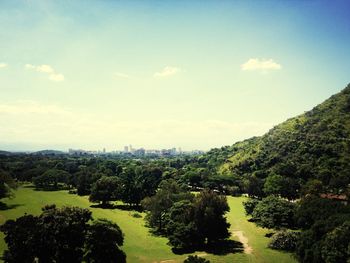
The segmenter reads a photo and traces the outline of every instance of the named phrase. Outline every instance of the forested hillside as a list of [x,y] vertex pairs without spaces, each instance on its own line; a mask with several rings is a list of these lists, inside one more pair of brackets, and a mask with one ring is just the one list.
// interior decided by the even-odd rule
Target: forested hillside
[[220,174],[234,175],[236,177],[248,177],[253,175],[258,179],[263,179],[271,175],[279,175],[290,179],[290,182],[300,186],[311,179],[318,179],[328,191],[343,192],[349,183],[350,159],[350,84],[345,89],[309,111],[288,120],[276,126],[263,136],[249,139],[230,146],[212,150],[205,157],[209,163],[216,165]]

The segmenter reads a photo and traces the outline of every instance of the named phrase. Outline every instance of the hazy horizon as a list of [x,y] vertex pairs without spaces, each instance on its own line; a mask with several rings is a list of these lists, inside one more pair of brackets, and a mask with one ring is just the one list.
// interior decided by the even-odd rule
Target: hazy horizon
[[180,147],[184,150],[206,150],[232,144],[237,141],[261,135],[280,122],[309,110],[346,86],[350,81],[350,61],[349,57],[350,29],[350,1],[276,1],[87,1],[11,1],[1,1],[0,6],[0,93],[0,150],[29,151],[48,149],[66,150],[70,148],[120,150],[126,145],[151,149]]

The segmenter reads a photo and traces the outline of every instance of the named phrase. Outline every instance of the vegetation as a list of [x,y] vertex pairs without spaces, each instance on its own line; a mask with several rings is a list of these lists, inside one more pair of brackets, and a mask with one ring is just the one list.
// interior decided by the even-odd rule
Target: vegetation
[[184,262],[185,263],[210,263],[210,261],[203,258],[199,257],[196,255],[192,256],[191,254]]
[[[141,212],[142,218],[133,218],[133,211],[121,209],[107,209],[96,207],[91,207],[87,196],[81,197],[76,195],[68,194],[67,191],[33,191],[33,188],[26,187],[20,187],[15,192],[15,197],[12,199],[4,199],[9,209],[0,211],[0,225],[9,219],[15,219],[24,215],[25,213],[37,216],[41,214],[41,209],[45,204],[56,203],[57,207],[68,206],[78,206],[82,208],[88,208],[92,213],[92,218],[106,218],[111,221],[118,224],[125,235],[122,248],[126,255],[128,262],[139,262],[144,263],[171,260],[178,263],[183,262],[188,256],[188,254],[174,254],[171,249],[171,246],[167,245],[168,239],[160,236],[156,236],[149,233],[149,228],[145,227],[143,219],[145,214]],[[228,221],[231,225],[230,231],[241,230],[248,241],[248,245],[252,247],[252,254],[246,254],[241,250],[237,249],[236,253],[222,254],[217,255],[207,252],[207,256],[202,252],[196,252],[197,255],[213,262],[240,262],[245,263],[252,262],[260,263],[265,262],[278,263],[282,262],[289,263],[293,263],[296,261],[288,254],[267,248],[269,238],[264,237],[269,230],[260,228],[247,221],[242,204],[247,199],[242,197],[226,197],[231,211],[226,214]],[[4,235],[0,231],[0,256],[5,249]],[[238,236],[232,235],[232,239],[239,241]]]
[[283,230],[285,231],[280,231],[276,233],[272,236],[271,240],[268,246],[273,249],[283,250],[293,252],[291,251],[295,251],[300,233],[298,232],[291,231],[287,231]]
[[292,203],[274,196],[268,196],[258,203],[255,207],[251,215],[254,222],[255,222],[260,226],[267,228],[273,228],[277,229],[284,228],[292,228],[295,226],[294,219],[294,215],[295,205]]
[[146,219],[155,233],[159,233],[165,235],[169,238],[169,242],[176,251],[196,250],[205,246],[212,246],[220,240],[224,240],[230,236],[228,229],[230,225],[226,221],[224,214],[229,211],[226,197],[218,195],[212,191],[206,190],[201,192],[196,196],[184,190],[173,180],[166,180],[161,183],[160,188],[154,196],[144,199],[142,203],[144,208],[148,211]]
[[[230,227],[236,215],[230,213],[226,195],[239,195],[245,192],[251,198],[244,201],[245,212],[256,225],[270,229],[300,229],[300,236],[296,241],[294,232],[287,231],[278,233],[272,238],[271,247],[288,250],[295,250],[296,257],[302,262],[347,262],[349,243],[347,232],[350,218],[350,210],[348,202],[350,188],[350,85],[341,92],[333,96],[312,110],[278,125],[261,137],[256,137],[197,156],[155,157],[144,157],[136,158],[121,155],[83,156],[79,157],[47,152],[39,154],[0,154],[0,198],[4,200],[11,195],[18,182],[31,182],[39,192],[45,190],[47,195],[52,194],[62,189],[69,189],[73,197],[88,200],[84,195],[89,195],[89,201],[103,204],[89,208],[119,208],[138,211],[142,217],[130,216],[131,220],[143,220],[142,209],[147,210],[145,220],[154,234],[165,236],[175,252],[202,250],[214,253],[209,247],[223,247],[231,233]],[[99,262],[94,248],[117,251],[110,256],[121,259],[125,256],[118,248],[124,242],[116,237],[121,230],[110,222],[100,220],[92,224],[86,232],[97,240],[101,237],[97,231],[102,232],[114,229],[111,234],[111,244],[104,243],[102,239],[96,244],[85,235],[83,253],[79,242],[70,246],[78,251],[75,260],[91,256],[90,262]],[[28,237],[33,236],[31,232],[23,227],[23,222],[32,223],[34,233],[42,233],[35,228],[43,215],[18,217],[18,229]],[[10,260],[18,254],[10,251],[17,248],[15,240],[4,255]],[[65,252],[52,252],[48,248],[46,257],[50,260]],[[22,260],[38,248],[29,246],[24,252]],[[47,207],[48,211],[57,211],[54,207]],[[11,227],[6,230],[5,223],[3,230],[11,232]],[[236,252],[231,249],[221,253]],[[201,192],[196,195],[190,192],[194,191]],[[244,239],[240,232],[236,236]],[[236,243],[232,248],[239,249]],[[65,244],[60,238],[57,242]],[[12,207],[0,207],[5,210]],[[341,242],[335,242],[338,236]],[[143,230],[143,234],[148,235],[147,231]],[[249,235],[250,240],[255,238]]]
[[39,216],[25,215],[14,220],[8,220],[1,226],[0,230],[5,233],[5,238],[8,248],[4,253],[3,258],[5,262],[33,262],[38,259],[41,262],[82,262],[83,258],[86,262],[101,262],[103,253],[109,252],[107,262],[117,261],[120,262],[125,262],[125,255],[119,248],[123,243],[123,234],[120,229],[116,224],[106,220],[100,220],[96,221],[90,226],[87,222],[92,219],[90,210],[76,207],[68,207],[58,208],[54,205],[47,205],[41,210],[43,211]]

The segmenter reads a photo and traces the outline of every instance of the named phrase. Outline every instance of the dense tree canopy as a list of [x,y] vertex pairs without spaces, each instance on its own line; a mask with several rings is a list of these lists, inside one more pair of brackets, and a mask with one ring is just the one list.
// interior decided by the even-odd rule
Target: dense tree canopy
[[120,197],[122,193],[122,184],[121,180],[117,177],[114,176],[112,177],[103,176],[95,182],[92,186],[91,189],[91,193],[88,199],[92,202],[102,202],[102,205],[106,205],[109,201],[114,201],[120,199]]
[[[26,262],[33,262],[38,259],[41,262],[80,262],[84,259],[88,262],[101,262],[96,259],[96,255],[100,255],[108,251],[110,260],[105,262],[111,262],[117,258],[122,260],[117,262],[125,262],[125,255],[119,248],[123,243],[123,235],[120,229],[117,225],[106,220],[100,220],[96,221],[91,225],[87,223],[92,219],[90,210],[74,207],[69,207],[57,208],[54,204],[43,208],[42,214],[38,216],[25,215],[14,220],[8,220],[0,229],[5,235],[5,240],[8,247],[3,256],[4,261],[9,263]],[[92,236],[95,240],[91,240]],[[103,248],[103,251],[98,250]]]
[[268,196],[258,203],[255,207],[252,213],[252,219],[259,225],[266,228],[273,228],[277,229],[282,228],[291,228],[295,226],[294,217],[295,209],[295,205],[290,202],[274,196]]

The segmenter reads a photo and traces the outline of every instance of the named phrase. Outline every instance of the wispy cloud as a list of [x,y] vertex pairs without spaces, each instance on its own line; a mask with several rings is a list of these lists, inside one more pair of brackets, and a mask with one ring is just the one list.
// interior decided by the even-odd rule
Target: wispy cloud
[[64,75],[55,71],[52,66],[44,64],[42,65],[38,65],[38,66],[30,64],[26,64],[25,67],[26,69],[31,70],[35,70],[35,71],[43,73],[48,74],[48,78],[53,81],[63,81],[64,79]]
[[276,62],[272,59],[265,59],[251,58],[243,64],[241,65],[241,69],[244,71],[262,71],[264,72],[272,70],[279,70],[283,67],[278,63]]
[[0,63],[0,68],[4,68],[8,66],[6,63]]
[[6,143],[29,143],[39,145],[67,145],[79,147],[96,149],[98,145],[121,149],[124,144],[128,142],[148,148],[156,147],[189,146],[201,149],[231,144],[236,141],[256,135],[261,135],[272,127],[273,123],[255,122],[229,122],[218,120],[204,120],[198,121],[157,119],[153,120],[120,120],[115,116],[111,116],[91,114],[53,104],[45,104],[34,101],[23,100],[10,102],[0,102],[0,138],[6,138]]
[[120,72],[116,72],[112,75],[118,78],[120,78],[129,79],[130,77],[130,75]]
[[171,66],[167,66],[163,68],[162,71],[154,73],[153,77],[154,76],[156,78],[162,78],[171,76],[176,74],[180,72],[181,70],[180,68]]

